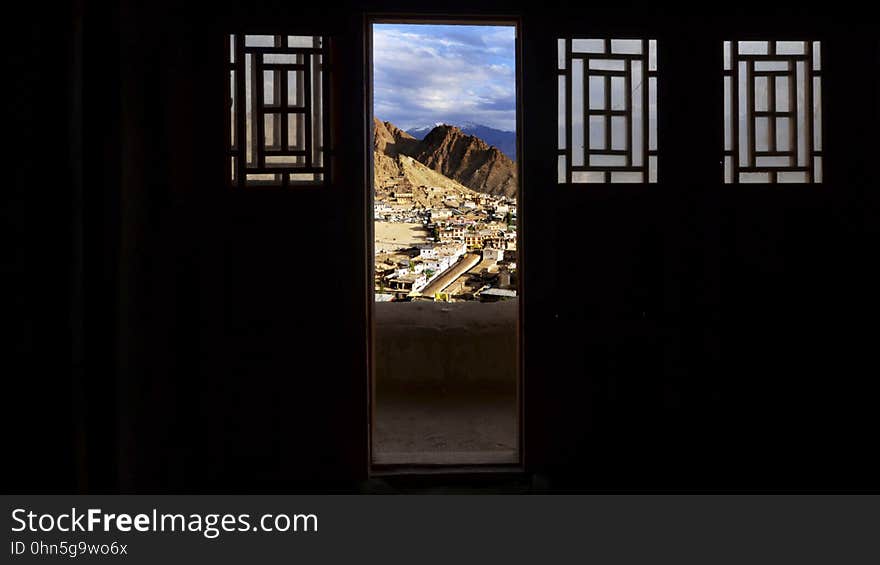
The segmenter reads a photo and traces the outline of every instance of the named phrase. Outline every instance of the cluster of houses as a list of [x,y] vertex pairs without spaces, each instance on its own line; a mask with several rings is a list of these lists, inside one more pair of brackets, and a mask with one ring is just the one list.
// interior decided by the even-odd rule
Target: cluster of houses
[[[383,198],[378,198],[374,204],[374,213],[376,221],[412,223],[421,223],[428,234],[427,243],[417,245],[398,256],[394,263],[376,263],[376,295],[378,300],[406,300],[414,297],[454,266],[469,252],[476,254],[477,259],[469,259],[475,263],[482,254],[482,260],[493,263],[509,261],[515,271],[516,239],[516,200],[505,197],[481,194],[469,194],[457,197],[446,196],[440,205],[428,207],[415,203],[411,191],[393,191]],[[514,292],[506,290],[503,296]]]
[[467,246],[462,242],[450,242],[442,245],[426,244],[418,246],[418,255],[411,259],[404,261],[399,261],[395,268],[387,268],[381,269],[378,265],[376,274],[379,281],[379,288],[392,294],[399,299],[405,298],[412,293],[418,293],[458,262],[467,251]]
[[469,194],[457,197],[449,195],[443,198],[442,203],[431,206],[424,206],[415,200],[413,192],[407,191],[392,191],[382,198],[378,196],[374,204],[374,220],[379,221],[416,223],[422,222],[426,217],[435,222],[457,219],[476,221],[503,221],[510,218],[516,219],[517,209],[515,200],[507,197],[482,194]]

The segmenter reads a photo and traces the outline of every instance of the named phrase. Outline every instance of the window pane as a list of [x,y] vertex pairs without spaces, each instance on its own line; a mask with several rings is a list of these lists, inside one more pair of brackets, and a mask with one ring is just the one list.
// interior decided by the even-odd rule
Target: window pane
[[[567,149],[565,157],[558,160],[559,183],[570,177],[572,183],[608,183],[657,182],[657,68],[658,44],[656,40],[560,38],[557,47],[557,67],[569,71],[559,76],[557,148]],[[571,127],[571,147],[566,147],[566,124]],[[571,41],[573,55],[569,59],[565,50],[566,41]],[[578,53],[590,53],[589,64],[585,65]],[[570,96],[571,107],[567,107],[566,93]],[[581,167],[596,170],[576,170]]]
[[[816,172],[815,152],[822,150],[821,76],[814,71],[820,67],[818,42],[785,40],[781,41],[741,41],[736,43],[741,60],[736,69],[731,69],[729,62],[724,64],[724,114],[725,182],[821,182],[821,175]],[[736,163],[747,170],[737,175],[733,168]],[[733,116],[732,105],[735,101],[738,106],[738,116]],[[724,42],[725,58],[729,42]],[[740,142],[733,147],[736,136]]]
[[[243,35],[231,37],[230,43],[243,42],[244,61],[233,61],[230,73],[231,108],[229,115],[231,149],[235,164],[239,158],[244,166],[243,185],[248,186],[283,186],[305,184],[324,184],[327,180],[325,155],[328,149],[325,128],[325,116],[329,94],[324,87],[326,70],[322,65],[327,47],[320,36]],[[235,123],[243,119],[245,126],[243,144],[237,143]],[[263,171],[264,167],[279,170],[270,174]],[[244,102],[236,99],[240,92],[244,93]],[[299,65],[293,68],[273,65]]]

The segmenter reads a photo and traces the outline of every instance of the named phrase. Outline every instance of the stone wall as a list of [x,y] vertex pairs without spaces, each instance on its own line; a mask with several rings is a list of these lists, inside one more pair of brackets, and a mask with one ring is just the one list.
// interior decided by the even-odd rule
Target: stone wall
[[427,302],[375,303],[375,359],[377,387],[396,386],[408,384],[452,386],[463,385],[515,385],[517,361],[516,327],[518,301],[513,300],[494,303],[461,302],[457,303]]

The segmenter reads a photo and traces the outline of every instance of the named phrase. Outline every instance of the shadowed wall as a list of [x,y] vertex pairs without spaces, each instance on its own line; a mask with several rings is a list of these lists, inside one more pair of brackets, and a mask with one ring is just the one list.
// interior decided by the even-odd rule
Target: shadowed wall
[[[874,32],[853,13],[749,7],[719,15],[622,5],[584,13],[545,5],[522,12],[522,280],[526,467],[559,488],[877,488],[877,470],[869,456],[877,428],[877,366],[870,329],[878,312],[874,260],[877,240],[877,44]],[[48,62],[52,51],[30,42],[20,61],[16,127],[23,133],[52,129],[57,118],[40,111],[57,95],[70,100],[71,151],[46,169],[31,151],[17,152],[13,213],[20,253],[14,265],[20,360],[29,368],[12,390],[32,422],[17,432],[25,459],[16,488],[103,491],[174,491],[350,488],[367,475],[367,272],[365,160],[369,127],[364,98],[363,10],[413,9],[401,3],[341,4],[310,13],[290,2],[224,2],[204,11],[158,3],[84,3],[55,30],[48,24],[27,29],[62,48],[76,43],[77,22],[82,22],[82,70],[70,59],[71,92],[62,91],[32,63]],[[287,33],[328,33],[334,38],[336,181],[324,189],[228,194],[224,188],[224,33],[277,30]],[[556,186],[555,38],[564,33],[658,38],[660,184],[648,186]],[[721,186],[721,40],[809,36],[824,43],[825,184],[809,186]],[[434,9],[489,14],[510,10],[500,4],[443,2]],[[580,255],[574,262],[566,254],[574,244]],[[52,191],[41,190],[50,168]]]

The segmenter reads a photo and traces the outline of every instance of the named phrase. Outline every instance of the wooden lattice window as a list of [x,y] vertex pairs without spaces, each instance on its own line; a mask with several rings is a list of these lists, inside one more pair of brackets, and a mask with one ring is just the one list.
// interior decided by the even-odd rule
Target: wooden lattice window
[[558,40],[558,183],[657,183],[657,41],[644,39],[588,39],[564,38]]
[[268,186],[283,187],[302,185],[322,185],[328,182],[329,134],[329,74],[328,39],[322,36],[242,35],[235,34],[228,37],[229,106],[228,114],[230,185],[234,187]]
[[780,182],[821,183],[823,175],[820,41],[724,41],[724,94],[725,98],[724,143],[724,182],[729,183],[775,183]]

